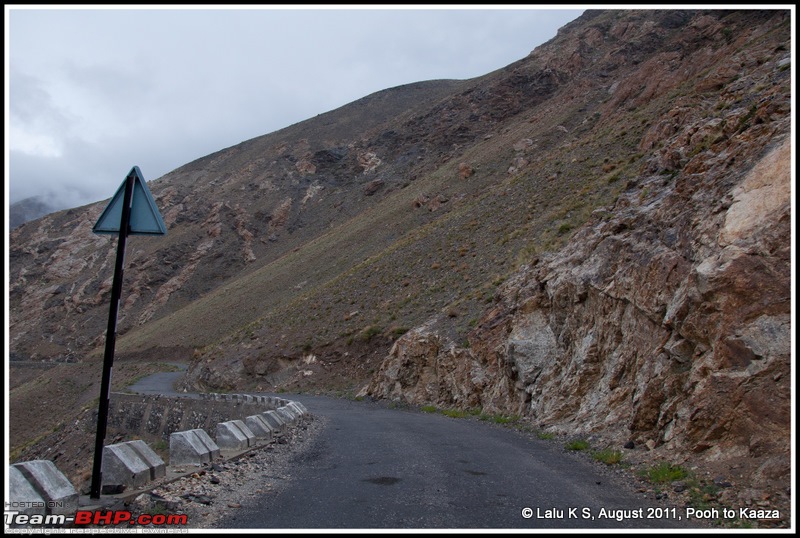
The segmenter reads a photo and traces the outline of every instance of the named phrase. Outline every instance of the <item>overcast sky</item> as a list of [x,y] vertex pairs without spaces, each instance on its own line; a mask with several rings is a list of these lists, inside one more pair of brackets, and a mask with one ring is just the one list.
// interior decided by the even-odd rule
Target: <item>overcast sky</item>
[[66,208],[111,198],[132,166],[139,166],[146,180],[153,180],[195,159],[323,113],[380,90],[412,82],[434,79],[466,79],[486,74],[522,58],[583,12],[583,8],[549,9],[520,6],[352,8],[338,7],[236,8],[199,6],[189,9],[48,7],[6,5],[6,200],[11,203],[36,195],[46,195]]

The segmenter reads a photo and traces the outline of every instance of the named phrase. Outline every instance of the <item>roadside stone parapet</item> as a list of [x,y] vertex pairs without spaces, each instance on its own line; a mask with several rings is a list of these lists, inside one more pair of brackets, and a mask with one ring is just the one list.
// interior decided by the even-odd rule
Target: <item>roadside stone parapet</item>
[[[309,411],[301,403],[277,397],[241,394],[204,394],[194,398],[120,394],[114,393],[111,400],[108,430],[119,435],[140,436],[159,441],[169,439],[168,465],[142,438],[103,447],[102,470],[102,491],[104,495],[142,489],[149,483],[172,472],[179,472],[178,466],[202,465],[240,454],[264,442],[272,442]],[[15,463],[9,467],[9,504],[21,513],[32,515],[74,514],[79,505],[79,495],[75,488],[51,460],[37,460]],[[214,432],[216,441],[206,432]]]
[[179,431],[187,431],[193,429],[202,429],[215,433],[217,424],[234,419],[242,419],[246,416],[268,409],[277,408],[276,404],[267,397],[235,394],[204,394],[199,397],[167,397],[155,395],[141,395],[113,393],[110,401],[108,427],[110,432],[126,435],[136,435],[144,439],[168,441],[170,434]]

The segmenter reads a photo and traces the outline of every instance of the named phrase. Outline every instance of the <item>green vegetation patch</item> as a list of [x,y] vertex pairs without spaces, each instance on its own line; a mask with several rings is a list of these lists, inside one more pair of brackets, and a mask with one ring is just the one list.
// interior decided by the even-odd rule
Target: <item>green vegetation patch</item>
[[683,467],[666,462],[663,462],[648,468],[641,472],[642,476],[651,482],[657,484],[670,482],[683,479],[689,476],[689,473]]
[[512,415],[492,414],[480,413],[478,416],[479,420],[481,420],[495,423],[496,424],[512,424],[518,422],[521,418],[517,415]]
[[593,454],[593,458],[598,461],[600,461],[608,465],[619,464],[622,460],[622,452],[618,450],[605,449],[603,450],[597,451]]
[[590,449],[590,444],[588,441],[580,439],[581,440],[577,440],[571,441],[565,444],[565,449],[573,451],[581,451]]
[[464,410],[456,409],[446,409],[442,410],[442,414],[449,417],[454,418],[464,418],[468,416],[469,412]]

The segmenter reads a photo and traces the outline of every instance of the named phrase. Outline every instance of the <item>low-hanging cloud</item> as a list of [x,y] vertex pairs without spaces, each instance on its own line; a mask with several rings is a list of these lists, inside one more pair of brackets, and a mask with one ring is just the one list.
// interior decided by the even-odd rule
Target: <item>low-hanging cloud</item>
[[32,196],[44,196],[65,208],[110,198],[133,164],[140,167],[147,180],[155,179],[192,160],[323,113],[380,90],[421,80],[477,77],[525,57],[534,47],[555,36],[557,29],[580,15],[582,10],[463,9],[14,9],[7,13],[10,46],[8,55],[9,91],[7,122],[7,185],[10,203]]

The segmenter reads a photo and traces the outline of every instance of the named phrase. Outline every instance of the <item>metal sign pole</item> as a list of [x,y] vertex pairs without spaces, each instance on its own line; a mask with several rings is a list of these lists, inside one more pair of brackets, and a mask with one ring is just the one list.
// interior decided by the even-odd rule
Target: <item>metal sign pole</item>
[[135,176],[133,170],[126,178],[120,226],[119,230],[115,269],[113,280],[106,341],[100,396],[93,468],[90,497],[94,499],[100,499],[102,478],[102,456],[107,427],[110,393],[111,377],[114,355],[117,321],[124,269],[125,245],[129,230]]

